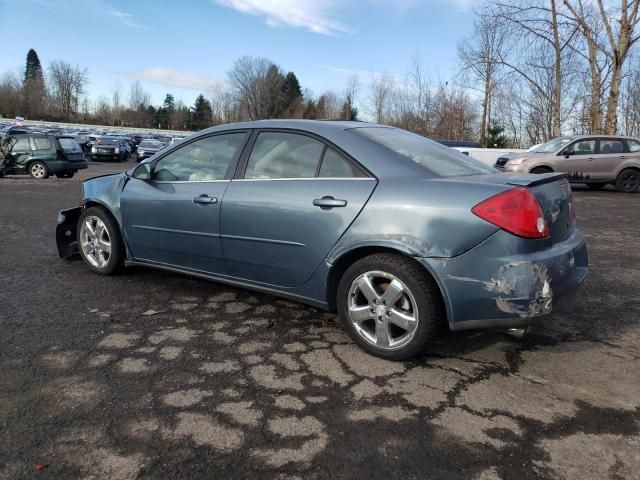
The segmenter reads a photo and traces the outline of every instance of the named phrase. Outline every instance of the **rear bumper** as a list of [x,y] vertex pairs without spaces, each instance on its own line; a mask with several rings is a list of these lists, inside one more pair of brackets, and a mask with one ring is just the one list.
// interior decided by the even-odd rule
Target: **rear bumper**
[[53,161],[47,162],[47,167],[50,173],[61,173],[75,171],[88,168],[88,164],[85,160],[79,161],[55,160],[57,161]]
[[585,280],[588,269],[588,259],[586,245],[580,230],[575,230],[568,238],[544,249],[546,240],[523,240],[503,231],[499,231],[484,242],[462,255],[448,259],[423,258],[419,259],[435,276],[445,298],[450,330],[460,330],[478,328],[500,328],[521,327],[535,322],[552,311],[554,305],[567,300]]

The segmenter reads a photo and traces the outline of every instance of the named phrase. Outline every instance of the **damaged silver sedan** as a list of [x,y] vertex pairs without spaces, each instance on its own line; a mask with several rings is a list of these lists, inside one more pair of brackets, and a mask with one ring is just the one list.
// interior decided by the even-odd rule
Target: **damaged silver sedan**
[[163,269],[274,294],[339,313],[342,324],[360,348],[387,359],[404,359],[419,353],[442,326],[453,329],[521,327],[550,312],[565,292],[577,289],[587,275],[587,252],[583,236],[577,228],[571,188],[564,174],[503,174],[462,154],[417,135],[399,129],[363,123],[283,120],[232,124],[208,129],[160,152],[128,172],[84,181],[82,205],[60,213],[57,232],[58,248],[62,258],[79,252],[90,270],[109,275],[130,264]]

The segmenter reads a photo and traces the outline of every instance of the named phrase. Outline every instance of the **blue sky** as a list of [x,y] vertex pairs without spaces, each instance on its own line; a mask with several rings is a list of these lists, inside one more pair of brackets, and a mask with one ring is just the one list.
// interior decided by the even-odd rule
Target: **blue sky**
[[34,47],[45,67],[52,60],[60,59],[88,68],[90,78],[89,95],[93,101],[101,94],[109,96],[115,82],[120,83],[126,100],[130,83],[137,78],[152,95],[153,103],[160,103],[168,91],[188,104],[211,83],[223,79],[235,59],[243,55],[267,57],[287,71],[294,70],[303,86],[318,94],[327,89],[342,91],[351,72],[359,72],[363,96],[372,71],[404,76],[415,53],[418,49],[433,80],[450,79],[456,73],[456,43],[471,32],[474,18],[472,11],[474,0],[183,0],[179,1],[141,0],[0,0],[0,44],[4,46],[0,60],[0,72],[23,67],[27,50]]

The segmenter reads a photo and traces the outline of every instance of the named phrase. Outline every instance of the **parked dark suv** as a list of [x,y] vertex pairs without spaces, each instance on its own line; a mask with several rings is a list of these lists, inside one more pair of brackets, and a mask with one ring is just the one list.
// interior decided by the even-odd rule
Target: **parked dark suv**
[[78,170],[87,168],[88,164],[81,155],[77,155],[72,150],[68,153],[55,136],[40,134],[31,134],[7,137],[3,142],[2,148],[6,158],[0,160],[0,176],[7,174],[28,174],[37,179],[44,179],[53,174],[60,178],[71,178]]
[[104,161],[109,160],[122,162],[126,160],[128,156],[128,151],[124,142],[121,138],[113,136],[98,136],[92,146],[90,152],[90,159],[94,161]]

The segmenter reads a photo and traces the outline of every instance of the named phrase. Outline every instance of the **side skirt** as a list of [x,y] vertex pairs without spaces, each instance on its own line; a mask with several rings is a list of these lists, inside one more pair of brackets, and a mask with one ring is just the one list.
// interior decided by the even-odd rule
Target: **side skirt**
[[195,270],[185,269],[180,267],[152,262],[143,261],[125,260],[125,266],[137,266],[148,267],[199,278],[251,290],[284,298],[309,305],[322,310],[328,311],[328,305],[324,302],[300,295],[283,291],[273,287],[266,286],[250,283],[230,277],[219,275],[215,275]]

